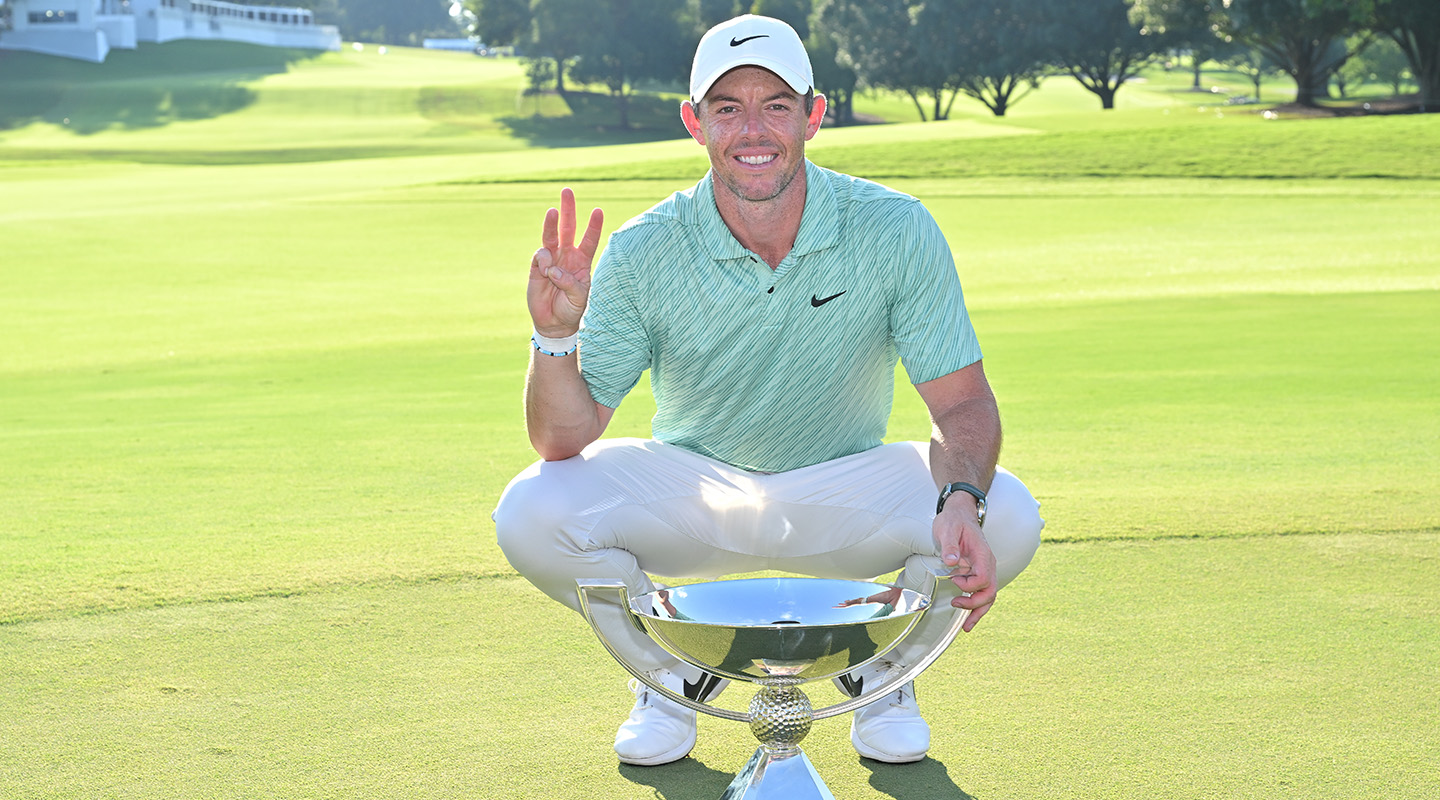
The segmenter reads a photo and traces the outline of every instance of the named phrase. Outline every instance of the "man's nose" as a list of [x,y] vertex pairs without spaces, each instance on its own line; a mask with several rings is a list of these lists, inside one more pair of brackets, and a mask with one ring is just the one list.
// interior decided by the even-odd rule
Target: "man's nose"
[[745,110],[744,115],[743,124],[741,129],[742,133],[747,135],[763,133],[763,123],[760,110]]

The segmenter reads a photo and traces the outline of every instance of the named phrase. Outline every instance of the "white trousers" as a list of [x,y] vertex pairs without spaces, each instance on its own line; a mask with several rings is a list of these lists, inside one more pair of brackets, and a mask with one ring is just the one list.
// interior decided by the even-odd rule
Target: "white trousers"
[[[678,447],[644,439],[603,439],[569,460],[533,463],[507,486],[493,515],[500,547],[513,567],[546,595],[578,611],[577,579],[622,579],[633,597],[654,590],[650,575],[678,578],[710,578],[732,573],[773,570],[823,577],[867,580],[905,568],[898,583],[929,595],[933,582],[926,570],[940,565],[932,528],[937,492],[928,467],[928,443],[900,442],[801,469],[773,474],[747,472]],[[987,498],[984,534],[996,558],[998,585],[1009,583],[1029,564],[1039,544],[1043,523],[1034,497],[1013,474],[999,468]],[[613,645],[637,669],[675,668],[678,662],[612,610],[594,613]],[[935,609],[896,652],[922,654],[948,625],[951,610]]]

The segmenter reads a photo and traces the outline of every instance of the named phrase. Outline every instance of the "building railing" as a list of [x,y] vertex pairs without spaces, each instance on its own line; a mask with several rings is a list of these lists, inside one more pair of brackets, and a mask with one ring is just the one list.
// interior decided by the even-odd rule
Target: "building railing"
[[[313,14],[309,9],[286,7],[264,6],[255,6],[226,2],[222,0],[191,0],[188,4],[190,11],[210,17],[214,22],[225,18],[264,22],[286,25],[307,26],[314,26]],[[161,6],[169,8],[184,9],[184,0],[161,0]]]

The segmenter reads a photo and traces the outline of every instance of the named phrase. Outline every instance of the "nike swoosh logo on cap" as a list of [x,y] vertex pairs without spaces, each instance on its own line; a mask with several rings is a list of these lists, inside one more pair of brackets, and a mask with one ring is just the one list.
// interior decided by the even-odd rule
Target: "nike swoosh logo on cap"
[[730,47],[736,47],[754,39],[763,38],[769,38],[769,35],[761,34],[763,35],[754,35],[739,39],[733,38],[730,41]]

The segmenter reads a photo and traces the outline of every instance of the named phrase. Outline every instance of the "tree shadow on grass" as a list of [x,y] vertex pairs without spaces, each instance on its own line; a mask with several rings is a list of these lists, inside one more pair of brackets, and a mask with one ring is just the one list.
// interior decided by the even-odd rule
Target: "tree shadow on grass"
[[501,117],[497,120],[514,135],[535,146],[552,147],[576,147],[661,141],[685,138],[689,135],[681,121],[678,100],[651,94],[632,94],[627,97],[629,128],[622,128],[615,98],[607,94],[571,91],[562,96],[570,114]]
[[872,772],[869,783],[878,791],[900,800],[923,798],[927,800],[978,800],[974,796],[960,788],[950,777],[944,763],[928,757],[918,762],[899,765],[889,764],[861,758],[860,763]]
[[205,119],[239,111],[254,102],[257,94],[246,85],[267,75],[288,71],[290,64],[317,56],[320,51],[270,47],[218,41],[180,41],[143,46],[137,50],[115,50],[100,64],[26,52],[0,51],[0,118],[0,130],[16,128],[38,121],[49,122],[86,135],[117,127],[130,129],[156,127],[175,121]]
[[620,775],[633,783],[651,787],[659,800],[707,800],[720,797],[734,779],[733,773],[713,769],[693,758],[686,758],[666,765],[654,767],[635,766],[623,764],[619,765]]

